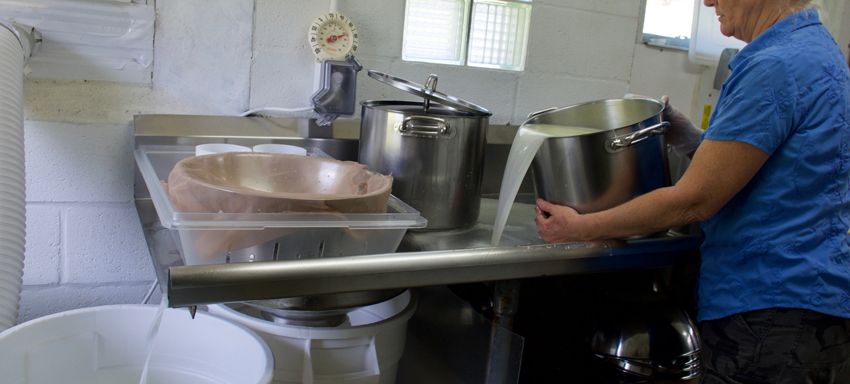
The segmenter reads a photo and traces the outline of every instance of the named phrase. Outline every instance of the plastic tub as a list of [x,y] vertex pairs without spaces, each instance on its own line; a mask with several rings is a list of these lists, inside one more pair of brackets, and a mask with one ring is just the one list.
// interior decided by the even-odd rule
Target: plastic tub
[[[147,335],[150,325],[158,310],[157,306],[129,305],[117,305],[81,309],[51,315],[30,321],[0,333],[0,375],[4,384],[67,383],[106,384],[139,383],[147,352]],[[272,377],[273,358],[270,349],[256,334],[244,326],[200,311],[193,320],[186,310],[166,309],[154,346],[148,373],[149,383],[240,384],[269,383]]]
[[[141,146],[135,152],[136,162],[147,186],[153,203],[163,227],[170,230],[186,265],[211,264],[234,262],[269,261],[306,258],[352,256],[395,252],[408,228],[424,228],[428,222],[415,210],[392,195],[389,200],[386,213],[364,213],[350,214],[328,213],[176,213],[160,182],[167,179],[175,164],[181,160],[194,155],[194,146]],[[330,157],[315,148],[307,148],[307,156]],[[209,238],[234,239],[211,245]]]
[[274,323],[260,318],[259,312],[243,304],[213,305],[209,307],[210,313],[244,324],[261,336],[271,348],[275,360],[274,383],[355,384],[395,384],[398,364],[405,347],[407,323],[417,309],[416,296],[409,290],[385,302],[361,308],[348,314],[349,321],[337,327],[329,328],[315,328],[294,326]]

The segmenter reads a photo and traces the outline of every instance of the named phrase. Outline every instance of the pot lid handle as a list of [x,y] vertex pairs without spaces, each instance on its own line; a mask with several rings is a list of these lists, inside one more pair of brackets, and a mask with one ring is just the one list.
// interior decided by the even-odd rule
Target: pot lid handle
[[482,107],[443,93],[436,91],[437,75],[430,75],[425,86],[408,81],[404,79],[376,71],[370,69],[368,76],[389,85],[425,99],[425,108],[427,113],[431,101],[435,102],[454,109],[478,115],[484,114],[488,115],[492,114],[488,110]]
[[[427,79],[425,83],[424,90],[427,92],[432,92],[436,91],[436,87],[438,79],[437,75],[431,73]],[[429,113],[430,107],[430,101],[427,97],[424,100],[424,109],[425,113]]]

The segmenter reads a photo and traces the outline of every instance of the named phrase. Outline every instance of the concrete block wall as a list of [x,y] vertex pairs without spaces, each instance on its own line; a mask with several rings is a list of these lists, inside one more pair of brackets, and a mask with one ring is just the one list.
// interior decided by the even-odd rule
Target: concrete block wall
[[[158,0],[153,85],[145,85],[84,81],[26,80],[24,88],[27,189],[27,246],[19,323],[52,313],[88,306],[142,302],[155,278],[133,200],[133,116],[137,114],[187,114],[234,115],[247,109],[250,72],[253,0]],[[161,298],[156,290],[151,300],[155,303]]]
[[[315,17],[328,11],[329,0],[157,0],[154,71],[152,85],[81,81],[26,80],[24,88],[28,215],[26,264],[19,322],[70,309],[96,305],[141,302],[154,277],[133,201],[133,114],[181,114],[236,115],[252,107],[305,107],[314,90],[316,63],[307,43],[307,28]],[[691,65],[683,51],[663,51],[636,43],[640,0],[534,0],[527,67],[523,73],[407,62],[401,61],[404,0],[339,0],[339,11],[353,18],[362,36],[357,56],[366,69],[374,69],[422,83],[431,72],[440,75],[439,90],[483,106],[494,112],[491,124],[520,124],[528,113],[549,107],[636,93],[659,97],[666,93],[682,111],[690,115],[702,113],[697,104],[700,80],[713,75],[713,68]],[[414,99],[411,95],[379,83],[360,72],[357,99]]]
[[[549,107],[564,106],[584,101],[621,96],[630,91],[630,79],[635,71],[633,58],[636,45],[640,1],[575,1],[535,0],[533,6],[526,71],[518,72],[407,62],[400,60],[403,33],[404,2],[380,0],[339,1],[339,10],[356,23],[360,36],[360,44],[356,56],[365,69],[358,78],[358,100],[382,99],[415,100],[412,96],[364,76],[370,68],[423,84],[430,73],[439,75],[438,90],[485,107],[493,111],[492,124],[520,124],[529,113]],[[313,74],[315,59],[307,44],[307,31],[312,20],[328,10],[326,2],[306,2],[295,0],[257,0],[256,5],[250,108],[274,106],[295,107],[307,105],[310,95],[315,91]],[[685,109],[689,111],[694,86],[699,73],[689,73],[693,78],[687,84]],[[679,53],[676,60],[686,60],[686,55]],[[636,69],[643,72],[643,65]]]

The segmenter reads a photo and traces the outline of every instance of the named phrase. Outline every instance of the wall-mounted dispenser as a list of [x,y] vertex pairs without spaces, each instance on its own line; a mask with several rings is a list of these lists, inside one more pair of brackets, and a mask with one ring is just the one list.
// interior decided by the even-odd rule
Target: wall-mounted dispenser
[[713,88],[717,90],[721,90],[722,85],[731,74],[731,70],[729,68],[729,63],[732,57],[734,57],[740,50],[736,48],[726,48],[721,52],[720,59],[718,63],[713,85]]
[[349,56],[345,61],[328,60],[323,61],[321,65],[321,77],[319,90],[312,96],[311,101],[315,111],[321,115],[317,122],[320,125],[330,125],[337,117],[354,115],[356,108],[356,87],[357,73],[363,68],[354,56]]

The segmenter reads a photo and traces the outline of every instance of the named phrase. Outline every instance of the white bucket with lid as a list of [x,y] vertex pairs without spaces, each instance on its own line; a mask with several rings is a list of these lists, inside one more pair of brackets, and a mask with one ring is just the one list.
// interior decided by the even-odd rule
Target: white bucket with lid
[[[0,381],[5,384],[138,384],[147,355],[148,330],[158,310],[156,305],[114,305],[80,309],[50,315],[24,323],[0,333]],[[154,345],[148,373],[148,383],[153,384],[250,384],[270,383],[272,378],[273,357],[269,348],[259,336],[243,325],[205,313],[198,312],[193,320],[186,309],[166,309]]]
[[267,342],[273,353],[275,362],[273,383],[352,384],[395,384],[398,362],[404,350],[407,323],[417,308],[416,297],[409,290],[392,299],[349,312],[349,321],[337,327],[324,328],[295,326],[275,323],[260,318],[259,311],[243,304],[209,305],[209,313],[242,323],[256,332]]

